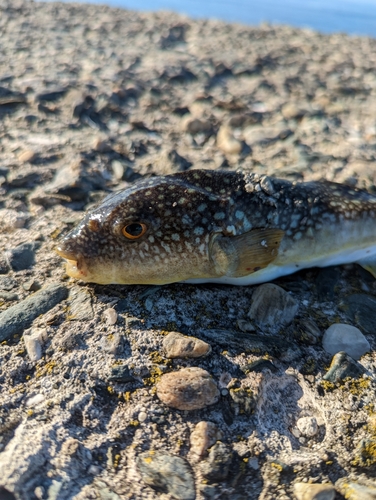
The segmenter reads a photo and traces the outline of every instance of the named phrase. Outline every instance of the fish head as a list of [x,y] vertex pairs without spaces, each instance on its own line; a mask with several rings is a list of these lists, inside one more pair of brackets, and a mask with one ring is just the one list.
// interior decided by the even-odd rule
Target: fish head
[[56,250],[58,254],[67,260],[67,274],[84,281],[105,284],[163,284],[189,279],[215,276],[217,272],[210,256],[210,247],[218,229],[214,217],[221,202],[207,190],[199,188],[182,179],[168,176],[140,181],[124,191],[110,195],[98,207],[87,214],[79,224],[61,241]]

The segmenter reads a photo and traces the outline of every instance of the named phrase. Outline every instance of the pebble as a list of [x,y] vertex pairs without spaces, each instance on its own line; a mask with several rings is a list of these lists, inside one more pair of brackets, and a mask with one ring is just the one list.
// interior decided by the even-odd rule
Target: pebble
[[32,328],[29,334],[24,333],[24,341],[26,350],[31,361],[35,362],[42,358],[42,346],[46,341],[48,337],[47,328]]
[[291,323],[295,316],[299,307],[299,303],[287,292],[280,287],[271,283],[267,283],[257,287],[252,296],[252,304],[248,316],[260,325],[266,325],[273,326],[278,324],[283,325]]
[[29,327],[32,321],[40,315],[45,313],[60,302],[68,297],[68,289],[61,284],[53,283],[36,292],[22,301],[10,307],[0,314],[0,342],[6,340],[15,334],[22,333],[25,328]]
[[354,294],[346,297],[341,305],[347,316],[350,320],[357,323],[364,332],[375,335],[376,333],[376,299],[373,297],[366,294]]
[[117,313],[115,309],[113,308],[107,308],[103,313],[103,317],[105,321],[108,325],[112,325],[116,324],[117,320]]
[[296,425],[296,426],[300,432],[304,437],[306,437],[310,438],[316,435],[318,431],[318,426],[317,421],[315,417],[310,417],[306,416],[308,417],[302,417],[297,420]]
[[231,464],[233,459],[233,455],[232,451],[230,447],[224,443],[219,441],[209,450],[209,457],[200,463],[200,469],[203,476],[207,479],[211,481],[221,481],[227,478],[229,474]]
[[370,350],[370,344],[358,328],[347,324],[335,323],[328,328],[324,334],[322,342],[323,342],[323,348],[329,353],[333,355],[341,351],[345,352],[354,359],[357,360],[364,354]]
[[35,151],[31,150],[27,150],[23,152],[18,156],[18,160],[22,163],[32,162],[36,158],[36,154]]
[[143,422],[146,420],[148,416],[146,412],[144,411],[140,411],[138,415],[137,420],[142,423]]
[[243,146],[242,142],[238,140],[234,137],[230,128],[226,125],[222,125],[219,130],[217,136],[217,144],[218,148],[222,150],[226,154],[238,154],[238,155],[242,152]]
[[376,485],[367,485],[354,481],[350,481],[345,478],[336,481],[336,487],[346,500],[376,500]]
[[323,379],[334,383],[349,377],[356,379],[361,377],[366,371],[363,366],[348,355],[343,351],[337,352],[332,359],[331,364],[328,370]]
[[168,406],[174,408],[181,410],[193,410],[200,409],[213,404],[217,402],[219,398],[219,391],[214,381],[208,372],[198,367],[193,367],[182,369],[162,375],[161,379],[157,384],[157,394],[160,400]]
[[207,355],[211,350],[211,346],[207,343],[197,338],[189,336],[186,336],[178,332],[170,332],[165,338],[163,342],[163,346],[167,358],[195,358]]
[[45,396],[44,395],[39,393],[32,397],[28,399],[27,399],[26,403],[25,403],[27,407],[32,408],[30,407],[34,407],[41,403],[45,400]]
[[202,457],[206,454],[208,449],[215,444],[217,440],[221,439],[222,432],[218,428],[213,422],[205,421],[199,421],[196,425],[190,436],[190,443],[191,447],[190,449],[192,452],[200,457]]
[[6,256],[8,260],[9,264],[14,271],[20,271],[32,267],[35,263],[35,251],[38,245],[35,243],[24,243],[6,252]]
[[177,500],[195,500],[196,497],[194,477],[190,466],[186,460],[180,457],[172,455],[163,451],[149,451],[140,454],[136,460],[137,467],[141,475],[144,482],[155,490],[167,493]]
[[294,493],[297,500],[334,500],[336,494],[335,489],[331,484],[320,484],[298,483],[294,483]]

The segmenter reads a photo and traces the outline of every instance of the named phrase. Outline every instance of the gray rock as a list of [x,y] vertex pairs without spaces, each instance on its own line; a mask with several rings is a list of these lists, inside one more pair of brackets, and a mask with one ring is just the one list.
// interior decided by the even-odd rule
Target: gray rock
[[196,498],[194,477],[191,469],[187,461],[181,457],[175,456],[163,451],[150,451],[140,454],[137,458],[137,467],[140,472],[144,482],[157,491],[170,494],[174,499],[181,500],[193,500]]
[[342,380],[348,377],[354,378],[358,378],[362,376],[366,371],[364,367],[359,363],[353,359],[348,355],[342,351],[334,355],[329,369],[323,378],[323,379],[334,383],[340,380]]
[[376,298],[365,294],[354,294],[346,297],[341,305],[347,316],[351,321],[355,322],[367,333],[376,335]]
[[45,313],[68,296],[68,291],[66,287],[62,285],[54,283],[38,291],[17,304],[8,308],[8,309],[0,314],[0,341],[6,340],[13,335],[18,333],[22,333],[25,328],[29,327],[32,321],[40,315]]
[[204,477],[211,481],[221,481],[227,478],[233,458],[233,454],[231,448],[227,445],[219,441],[210,449],[208,458],[200,463],[200,469]]
[[287,292],[280,287],[271,283],[267,283],[258,287],[254,292],[252,296],[252,303],[248,316],[260,325],[267,325],[271,326],[288,324],[294,319],[299,307],[299,303]]
[[364,354],[370,350],[370,344],[358,328],[346,324],[336,323],[328,328],[324,334],[323,339],[323,348],[329,353],[333,355],[341,351],[345,352],[354,359],[359,359]]
[[32,267],[35,263],[35,251],[38,245],[34,243],[24,243],[6,252],[6,256],[8,260],[9,264],[14,271],[20,271]]

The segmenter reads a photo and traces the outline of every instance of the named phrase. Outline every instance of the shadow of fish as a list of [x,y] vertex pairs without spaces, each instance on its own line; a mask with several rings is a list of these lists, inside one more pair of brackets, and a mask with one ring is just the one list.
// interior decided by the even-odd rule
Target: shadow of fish
[[87,214],[78,226],[60,242],[56,252],[67,260],[67,272],[70,276],[89,282],[104,284],[162,284],[181,281],[193,283],[211,282],[244,285],[266,282],[301,269],[316,266],[322,267],[357,262],[376,276],[376,196],[344,185],[328,182],[291,183],[287,181],[249,173],[201,170],[192,170],[186,172],[140,180],[123,191],[111,194],[96,208]]

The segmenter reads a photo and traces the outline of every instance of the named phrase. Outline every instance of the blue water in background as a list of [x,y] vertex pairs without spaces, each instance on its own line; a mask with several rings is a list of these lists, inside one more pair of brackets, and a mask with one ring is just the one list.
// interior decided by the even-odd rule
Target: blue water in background
[[345,32],[349,34],[368,35],[376,37],[376,0],[225,0],[101,0],[91,0],[91,3],[99,3],[136,10],[148,11],[167,10],[183,13],[196,18],[214,18],[232,22],[239,22],[251,25],[257,25],[264,21],[275,24],[287,24],[299,27],[308,27],[325,33],[340,32]]

